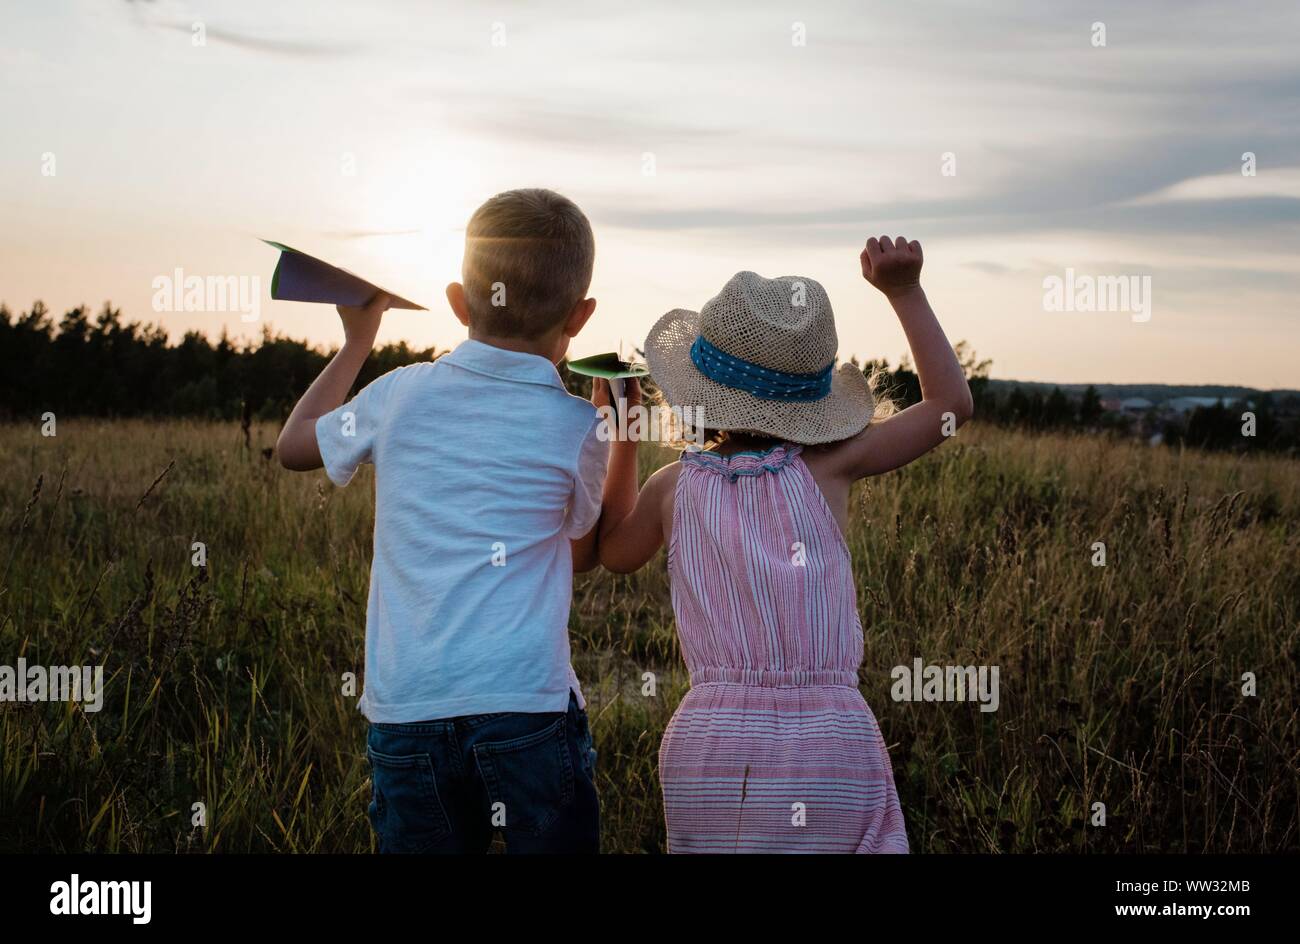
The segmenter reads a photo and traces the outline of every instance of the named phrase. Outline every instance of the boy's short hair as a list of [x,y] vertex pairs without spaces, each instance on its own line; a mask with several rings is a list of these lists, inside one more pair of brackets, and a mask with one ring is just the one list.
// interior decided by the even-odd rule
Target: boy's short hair
[[594,237],[587,217],[570,199],[547,189],[533,188],[507,191],[492,197],[476,210],[468,223],[462,277],[472,326],[494,337],[538,338],[565,319],[589,289],[594,261]]

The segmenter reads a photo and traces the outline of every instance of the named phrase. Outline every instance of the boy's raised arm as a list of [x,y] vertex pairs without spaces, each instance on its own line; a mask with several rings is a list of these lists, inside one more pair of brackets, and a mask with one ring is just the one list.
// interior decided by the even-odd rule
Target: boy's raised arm
[[873,423],[836,450],[836,472],[852,480],[883,473],[907,464],[940,444],[973,415],[973,401],[964,372],[933,311],[919,282],[923,259],[920,243],[900,237],[893,241],[887,236],[869,239],[860,257],[863,277],[883,293],[890,302],[906,334],[922,390],[922,401],[888,418]]
[[380,292],[364,307],[336,306],[346,334],[344,344],[296,404],[278,438],[276,452],[283,467],[296,471],[308,471],[321,468],[323,464],[316,435],[315,425],[318,418],[343,404],[373,346],[383,312],[389,307],[390,298]]

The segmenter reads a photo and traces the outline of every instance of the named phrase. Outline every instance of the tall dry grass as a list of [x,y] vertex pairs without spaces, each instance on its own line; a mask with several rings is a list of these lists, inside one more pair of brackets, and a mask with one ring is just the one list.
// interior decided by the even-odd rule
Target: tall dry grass
[[[1298,848],[1296,679],[1300,617],[1300,475],[1287,459],[1181,453],[1086,437],[1026,436],[973,425],[929,458],[858,488],[849,533],[867,642],[861,682],[889,744],[914,851],[1256,851]],[[291,475],[263,457],[276,431],[257,427],[248,451],[235,424],[64,421],[53,439],[30,427],[0,427],[0,664],[105,664],[108,683],[104,710],[87,714],[76,704],[0,705],[0,849],[7,851],[368,851],[364,722],[340,691],[343,672],[360,673],[372,514],[368,477],[337,491],[321,475]],[[586,685],[597,744],[607,852],[662,851],[664,835],[655,763],[660,734],[685,688],[661,557],[635,576],[585,575],[578,580],[571,623],[577,670]],[[889,671],[918,657],[928,663],[1000,666],[1000,709],[983,714],[971,703],[893,702]],[[208,567],[191,566],[194,541],[207,545]],[[207,805],[208,827],[190,825],[196,801]],[[1106,567],[1091,565],[1096,541],[1106,543]],[[1106,826],[1089,825],[1097,802],[1106,804]],[[1258,695],[1241,694],[1246,672],[1257,676]],[[643,696],[644,673],[655,674],[656,695]],[[646,452],[646,471],[668,457]]]

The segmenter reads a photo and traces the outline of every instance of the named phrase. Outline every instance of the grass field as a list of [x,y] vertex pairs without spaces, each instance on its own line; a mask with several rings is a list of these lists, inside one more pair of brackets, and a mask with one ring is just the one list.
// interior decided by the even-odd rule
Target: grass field
[[[1297,666],[1300,662],[1300,465],[1284,459],[1182,453],[1089,437],[1027,436],[975,424],[928,458],[857,489],[850,530],[866,646],[860,686],[885,732],[914,852],[1145,851],[1237,852],[1300,849],[1297,827]],[[349,489],[335,490],[320,473],[294,476],[263,456],[277,430],[254,427],[250,450],[234,424],[61,421],[52,439],[34,425],[0,427],[0,665],[106,665],[107,695],[98,714],[69,703],[0,704],[0,851],[370,851],[363,719],[341,691],[343,672],[360,673],[372,514],[369,469]],[[664,832],[655,763],[660,735],[685,687],[661,556],[637,575],[588,574],[578,578],[571,622],[576,668],[586,688],[596,741],[607,852],[663,852]],[[982,714],[973,703],[893,702],[889,671],[918,657],[927,663],[1000,666],[1000,709]],[[207,567],[190,563],[195,541],[207,545]],[[659,679],[655,698],[641,695],[645,671]],[[197,802],[206,805],[207,828],[191,825]],[[1242,695],[1243,673],[1256,675],[1257,695]],[[1096,541],[1106,543],[1106,566],[1092,566]],[[1105,826],[1089,824],[1097,802],[1106,804]],[[666,458],[647,449],[646,471]]]

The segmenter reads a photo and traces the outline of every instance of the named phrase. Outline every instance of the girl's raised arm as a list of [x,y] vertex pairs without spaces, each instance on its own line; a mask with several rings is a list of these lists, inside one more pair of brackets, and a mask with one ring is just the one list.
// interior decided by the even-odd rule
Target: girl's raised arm
[[883,473],[907,464],[937,446],[973,415],[973,400],[961,366],[919,283],[923,259],[920,242],[886,237],[869,239],[860,257],[864,278],[888,297],[904,329],[922,388],[922,401],[890,417],[870,424],[863,432],[834,448],[828,462],[833,473],[850,480]]

